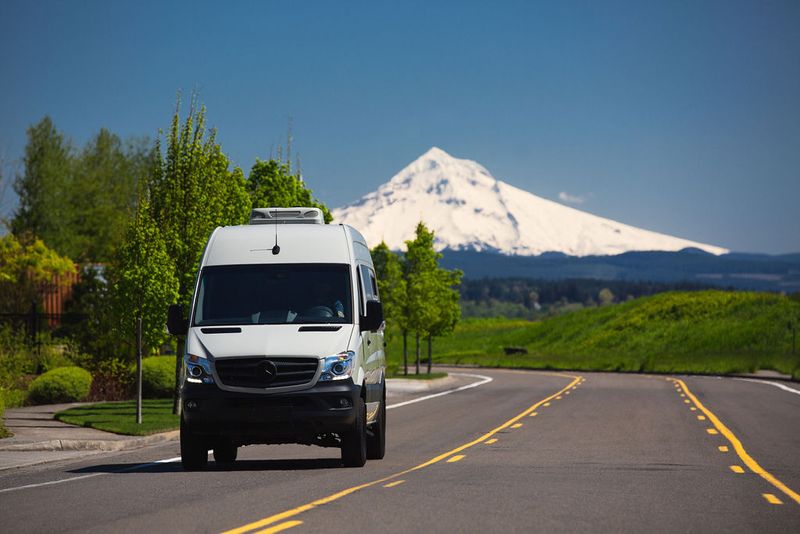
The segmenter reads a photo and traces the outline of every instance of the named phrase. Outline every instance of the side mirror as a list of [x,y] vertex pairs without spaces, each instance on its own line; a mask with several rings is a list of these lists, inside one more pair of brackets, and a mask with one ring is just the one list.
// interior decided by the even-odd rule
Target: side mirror
[[184,318],[183,305],[179,304],[173,304],[168,307],[167,330],[172,335],[186,335],[188,331],[188,320]]
[[360,317],[360,331],[375,331],[380,328],[384,321],[384,317],[381,303],[377,301],[368,301],[367,303],[366,316]]

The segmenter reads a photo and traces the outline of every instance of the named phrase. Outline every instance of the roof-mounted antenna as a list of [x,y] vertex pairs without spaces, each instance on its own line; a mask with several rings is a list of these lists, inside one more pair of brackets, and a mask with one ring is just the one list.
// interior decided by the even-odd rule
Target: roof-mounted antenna
[[280,252],[280,248],[278,244],[278,222],[276,219],[275,226],[275,244],[273,248],[272,249],[272,254],[277,256]]

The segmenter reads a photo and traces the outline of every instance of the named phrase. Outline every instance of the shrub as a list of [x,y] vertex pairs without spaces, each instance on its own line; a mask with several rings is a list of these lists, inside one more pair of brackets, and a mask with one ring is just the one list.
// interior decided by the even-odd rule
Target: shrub
[[5,406],[2,394],[0,396],[0,438],[8,437],[10,434],[6,428],[4,424],[4,414]]
[[167,398],[173,395],[175,384],[175,356],[155,356],[144,358],[142,364],[142,386],[143,396],[147,398]]
[[66,402],[74,402],[84,400],[88,395],[92,382],[92,375],[87,371],[78,367],[61,367],[45,373],[32,382],[29,389],[29,399],[36,404],[42,404]]

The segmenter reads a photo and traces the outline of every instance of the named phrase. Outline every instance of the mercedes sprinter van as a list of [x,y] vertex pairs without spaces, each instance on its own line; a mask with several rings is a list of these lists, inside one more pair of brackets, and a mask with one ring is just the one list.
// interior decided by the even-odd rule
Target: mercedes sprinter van
[[361,467],[367,459],[381,459],[385,452],[386,415],[384,322],[372,259],[364,237],[351,226],[324,224],[321,210],[314,208],[254,208],[249,225],[216,228],[210,236],[201,259],[188,322],[179,305],[171,305],[168,321],[169,333],[186,335],[180,435],[181,460],[185,470],[204,469],[211,449],[218,463],[234,462],[238,447],[246,445],[296,443],[340,448],[343,465]]

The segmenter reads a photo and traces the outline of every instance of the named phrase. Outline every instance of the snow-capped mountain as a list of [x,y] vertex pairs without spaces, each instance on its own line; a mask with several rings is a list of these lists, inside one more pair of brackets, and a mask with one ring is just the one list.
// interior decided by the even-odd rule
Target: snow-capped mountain
[[718,255],[729,252],[724,248],[700,243],[638,228],[590,214],[537,196],[496,179],[482,166],[474,161],[455,158],[439,148],[433,147],[373,192],[366,195],[354,204],[333,210],[334,222],[349,224],[359,229],[372,247],[384,240],[391,249],[403,249],[405,240],[412,239],[416,225],[421,220],[434,231],[437,249],[489,251],[510,255],[536,255],[546,252],[560,252],[571,256],[614,255],[629,251],[661,250],[672,251],[693,247]]

